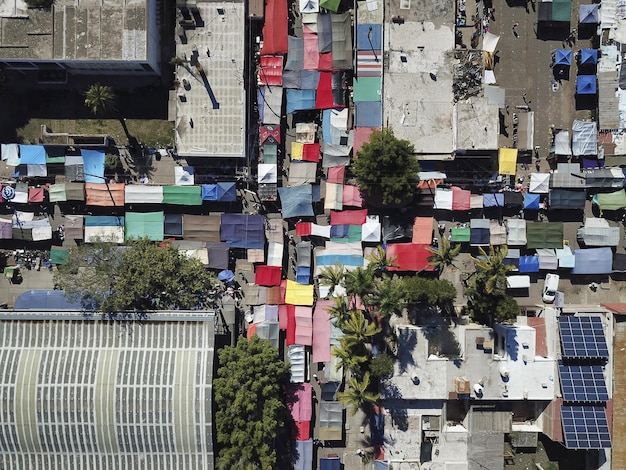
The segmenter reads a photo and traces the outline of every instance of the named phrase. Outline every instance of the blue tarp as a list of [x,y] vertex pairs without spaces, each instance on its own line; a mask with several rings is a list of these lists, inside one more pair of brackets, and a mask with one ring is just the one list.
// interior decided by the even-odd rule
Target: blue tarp
[[46,165],[46,156],[45,147],[38,145],[19,145],[20,159],[20,164],[25,165],[29,164],[42,165]]
[[599,14],[598,10],[599,6],[598,4],[580,4],[579,7],[579,24],[595,24],[599,23]]
[[319,82],[320,74],[318,71],[307,71],[303,70],[300,74],[300,89],[305,90],[317,90]]
[[341,468],[341,462],[339,457],[328,457],[326,458],[320,458],[320,470],[340,470]]
[[183,237],[183,214],[165,214],[164,219],[164,237]]
[[602,247],[604,248],[579,249],[574,251],[575,261],[575,265],[572,274],[609,274],[612,272],[613,258],[613,253],[610,247]]
[[357,24],[357,50],[372,51],[382,51],[382,24]]
[[218,201],[218,193],[217,184],[203,184],[201,187],[201,196],[203,201]]
[[281,202],[282,212],[283,218],[301,217],[314,216],[312,204],[312,188],[310,184],[291,187],[278,188],[278,191]]
[[496,193],[494,194],[483,194],[483,207],[504,207],[504,193]]
[[331,226],[330,233],[330,238],[346,238],[348,237],[349,229],[349,225],[333,225],[335,226]]
[[539,272],[539,256],[521,256],[519,260],[519,273],[528,273]]
[[598,52],[596,49],[583,48],[580,52],[580,63],[582,64],[586,64],[590,65],[597,64]]
[[524,197],[524,209],[539,209],[540,199],[540,194],[526,193]]
[[307,90],[287,89],[286,92],[287,103],[286,108],[286,113],[291,114],[296,111],[307,110],[311,110],[315,109],[316,94],[316,90]]
[[302,284],[308,285],[310,281],[310,267],[298,267],[296,271],[296,279],[295,279],[297,283]]
[[264,216],[245,214],[222,214],[221,219],[220,234],[221,240],[226,242],[228,246],[235,248],[263,249],[265,245],[264,224]]
[[490,232],[488,228],[471,228],[470,233],[470,244],[473,246],[486,246],[490,244]]
[[382,123],[382,102],[355,102],[356,116],[356,127],[381,127]]
[[14,310],[83,310],[83,305],[79,302],[70,302],[65,296],[64,290],[30,290],[19,295],[15,301]]
[[555,65],[565,65],[570,66],[572,61],[572,51],[567,49],[557,49],[555,55],[555,59],[554,61]]
[[222,182],[215,184],[204,184],[201,188],[201,196],[203,201],[209,201],[232,202],[237,200],[236,183],[232,182]]
[[578,75],[576,84],[577,94],[596,94],[597,90],[597,81],[595,75]]
[[336,254],[329,254],[323,255],[316,256],[316,262],[318,266],[332,266],[336,263],[340,265],[349,266],[363,266],[364,260],[363,256],[344,255]]
[[85,226],[98,227],[124,227],[124,217],[118,216],[85,216],[84,223]]
[[331,123],[332,109],[326,109],[322,111],[322,124],[323,138],[324,142],[331,142],[332,140],[331,127]]
[[81,149],[81,153],[83,160],[84,178],[87,183],[103,183],[104,179],[104,172],[105,152],[94,150],[87,150]]

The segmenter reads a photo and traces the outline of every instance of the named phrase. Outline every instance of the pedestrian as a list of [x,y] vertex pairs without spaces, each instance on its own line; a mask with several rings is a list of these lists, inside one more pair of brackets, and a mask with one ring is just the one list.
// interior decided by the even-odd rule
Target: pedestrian
[[513,22],[512,31],[513,35],[516,39],[519,38],[519,35],[516,29],[519,24],[520,23],[515,22],[514,24]]

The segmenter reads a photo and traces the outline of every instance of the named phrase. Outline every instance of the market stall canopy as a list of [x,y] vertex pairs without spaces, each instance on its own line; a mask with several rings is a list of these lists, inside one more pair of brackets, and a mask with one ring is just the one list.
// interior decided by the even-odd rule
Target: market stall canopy
[[595,75],[578,75],[577,77],[576,86],[577,94],[582,95],[588,95],[597,93],[597,79]]
[[110,207],[118,207],[123,208],[125,201],[125,185],[122,183],[85,183],[86,201],[87,206],[88,205]]
[[613,188],[616,190],[623,188],[625,180],[623,169],[618,167],[619,168],[608,168],[588,170],[585,173],[586,183],[588,188],[602,188],[600,189]]
[[451,241],[458,243],[465,243],[469,242],[471,238],[470,233],[470,227],[453,227],[451,230]]
[[526,193],[524,196],[524,209],[538,210],[540,207],[540,194]]
[[573,155],[577,156],[584,155],[597,155],[598,151],[598,137],[597,122],[591,122],[575,120],[572,127],[572,147]]
[[593,200],[599,207],[601,211],[608,210],[618,210],[626,207],[626,193],[624,189],[610,193],[600,193],[594,196]]
[[102,240],[114,243],[124,243],[124,237],[125,217],[111,216],[85,216],[84,239],[85,243],[90,243]]
[[557,189],[552,189],[549,195],[549,210],[584,210],[586,201],[586,194],[584,190],[580,191],[575,190]]
[[556,249],[540,248],[536,250],[539,258],[539,269],[544,270],[555,271],[558,267],[558,259],[555,250]]
[[288,52],[288,10],[286,2],[279,0],[265,0],[265,19],[262,33],[263,35],[263,46],[261,50],[261,55],[278,54],[283,54]]
[[259,85],[282,86],[282,80],[283,58],[282,56],[263,55],[260,58],[258,81]]
[[620,228],[616,226],[614,227],[610,226],[607,220],[602,218],[586,218],[584,227],[579,229],[579,234],[582,238],[586,246],[618,246],[620,242]]
[[563,248],[563,223],[559,222],[548,222],[536,223],[527,223],[526,227],[527,247],[531,249],[544,248]]
[[313,217],[314,215],[312,204],[312,186],[309,184],[299,186],[278,188],[282,209],[282,215],[284,219],[295,217]]
[[504,175],[515,175],[517,170],[516,169],[518,152],[518,148],[499,148],[499,174]]
[[538,2],[538,21],[552,23],[558,22],[569,23],[571,20],[571,0],[554,0],[550,2]]
[[394,243],[387,245],[387,254],[388,258],[396,258],[394,267],[389,267],[388,271],[409,271],[413,272],[424,271],[433,271],[434,267],[428,263],[428,258],[433,255],[426,249],[430,245],[418,245],[410,243]]
[[413,228],[413,232],[412,243],[414,244],[431,245],[433,238],[433,233],[434,221],[433,217],[416,217],[414,223]]
[[144,213],[130,212],[126,212],[125,217],[125,240],[128,240],[142,238],[147,238],[151,240],[160,241],[164,239],[164,212],[150,212]]
[[163,186],[163,203],[166,204],[176,205],[197,206],[202,205],[201,186]]
[[555,135],[555,155],[571,155],[572,151],[570,143],[570,137],[569,130],[565,129],[565,130],[558,131]]
[[163,201],[163,186],[141,185],[125,185],[125,204],[161,204]]
[[579,7],[579,24],[596,24],[600,22],[599,17],[599,4],[580,4]]
[[583,48],[580,52],[580,61],[581,65],[592,65],[597,64],[598,60],[598,53],[597,49]]
[[453,206],[453,191],[449,189],[437,188],[435,192],[434,205],[434,209],[441,210],[452,210]]
[[489,219],[470,219],[470,244],[473,246],[488,246],[490,243],[490,223]]
[[221,214],[221,223],[220,234],[221,240],[226,242],[230,247],[237,248],[251,248],[260,249],[264,248],[265,243],[264,226],[264,216],[247,214]]
[[558,261],[558,268],[565,268],[569,269],[574,268],[575,264],[575,257],[572,252],[570,247],[568,245],[564,245],[562,249],[555,249]]
[[572,274],[609,274],[612,272],[613,260],[613,253],[611,248],[606,247],[602,248],[582,249],[574,250],[575,264]]
[[556,49],[554,60],[554,65],[565,65],[570,66],[572,62],[572,54],[573,56],[572,50],[566,49]]
[[534,193],[548,193],[550,188],[550,173],[531,173],[530,178],[529,192]]
[[458,187],[452,187],[451,189],[453,194],[452,203],[452,210],[457,211],[466,211],[471,209],[471,191],[462,189]]
[[530,276],[526,275],[512,275],[507,277],[507,288],[512,289],[525,289],[530,288]]
[[539,272],[539,256],[521,256],[519,263],[519,272],[528,273]]
[[500,36],[494,34],[488,31],[483,34],[482,50],[493,54],[496,50],[497,46]]

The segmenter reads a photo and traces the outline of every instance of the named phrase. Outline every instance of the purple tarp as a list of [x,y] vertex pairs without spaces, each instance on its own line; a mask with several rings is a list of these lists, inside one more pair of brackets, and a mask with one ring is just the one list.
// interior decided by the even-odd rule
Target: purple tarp
[[259,215],[239,214],[222,214],[220,232],[221,240],[226,242],[229,247],[236,248],[263,249],[265,244],[264,227],[264,217]]

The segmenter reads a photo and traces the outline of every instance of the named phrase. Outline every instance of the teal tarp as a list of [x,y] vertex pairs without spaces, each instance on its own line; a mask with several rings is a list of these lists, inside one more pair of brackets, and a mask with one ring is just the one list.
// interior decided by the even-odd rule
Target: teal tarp
[[164,239],[164,212],[154,212],[142,213],[126,212],[125,221],[125,239],[149,238],[151,240],[160,241]]

